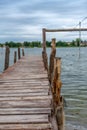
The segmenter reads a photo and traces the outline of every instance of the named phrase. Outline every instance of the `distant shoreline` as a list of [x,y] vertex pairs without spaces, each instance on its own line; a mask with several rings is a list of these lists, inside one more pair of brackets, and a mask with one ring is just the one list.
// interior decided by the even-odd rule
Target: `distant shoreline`
[[[79,48],[78,46],[56,46],[56,48]],[[41,47],[27,47],[23,46],[25,47],[19,47],[22,48],[35,48],[33,49],[38,48],[43,48]],[[80,48],[84,48],[86,48],[87,46],[80,46]],[[11,48],[19,48],[17,47],[8,47]],[[0,47],[1,48],[6,48],[4,47]],[[52,48],[50,47],[45,47],[48,48]]]

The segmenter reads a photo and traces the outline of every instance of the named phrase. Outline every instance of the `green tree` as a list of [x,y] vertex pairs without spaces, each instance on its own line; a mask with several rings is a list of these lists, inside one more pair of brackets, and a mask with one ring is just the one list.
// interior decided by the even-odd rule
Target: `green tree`
[[51,42],[50,41],[46,41],[46,45],[47,47],[51,47]]
[[76,46],[76,42],[73,40],[72,39],[71,46]]
[[80,44],[80,39],[78,38],[77,37],[76,42],[77,46],[81,45]]

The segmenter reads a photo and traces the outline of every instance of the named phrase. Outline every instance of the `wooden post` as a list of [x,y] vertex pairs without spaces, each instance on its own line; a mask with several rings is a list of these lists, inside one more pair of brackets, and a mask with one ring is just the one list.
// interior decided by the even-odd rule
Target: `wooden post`
[[56,58],[56,101],[57,105],[60,105],[60,98],[61,96],[60,97],[61,91],[61,85],[62,85],[60,77],[61,75],[61,58]]
[[24,53],[24,49],[22,47],[22,56],[26,55]]
[[45,28],[43,28],[42,31],[42,36],[43,40],[42,38],[43,44],[43,51],[46,52],[46,35]]
[[45,28],[43,28],[42,31],[42,36],[43,40],[42,38],[43,43],[43,47],[42,56],[44,64],[45,69],[48,71],[48,59],[46,51],[46,35]]
[[18,46],[18,59],[20,59],[21,58],[20,53],[20,48]]
[[65,130],[64,125],[65,121],[64,114],[63,105],[59,106],[58,106],[56,110],[56,117],[58,128],[58,130]]
[[56,58],[54,58],[54,65],[53,76],[52,87],[52,91],[53,95],[54,103],[56,102],[56,87],[57,75],[57,71],[56,66],[57,68],[56,64],[57,66],[56,62]]
[[52,39],[51,48],[50,60],[49,67],[49,80],[51,84],[52,82],[53,75],[54,65],[54,60],[56,53],[56,39],[54,38]]
[[10,50],[8,46],[6,46],[5,57],[5,61],[4,70],[6,70],[9,66],[9,58]]
[[55,113],[58,126],[58,130],[64,130],[64,120],[65,122],[64,117],[63,102],[63,98],[61,96],[61,85],[62,85],[60,77],[61,75],[61,58],[57,57],[54,59],[54,74],[53,83],[53,87],[52,91],[53,89],[53,93],[54,107]]
[[17,52],[15,50],[14,55],[14,63],[16,63],[17,59]]
[[46,51],[44,54],[44,62],[45,68],[48,72],[48,59]]
[[60,105],[60,100],[61,94],[60,96],[61,92],[61,85],[62,85],[60,77],[61,73],[61,58],[55,58],[54,61],[54,67],[53,80],[53,89],[52,87],[53,92],[54,102],[57,104],[55,105]]
[[57,78],[56,85],[56,98],[57,110],[56,108],[57,112],[56,117],[57,118],[58,126],[58,130],[64,130],[64,120],[65,122],[64,116],[63,103],[63,99],[61,95],[61,87],[62,85],[60,77],[61,75],[61,58],[56,58],[57,74]]

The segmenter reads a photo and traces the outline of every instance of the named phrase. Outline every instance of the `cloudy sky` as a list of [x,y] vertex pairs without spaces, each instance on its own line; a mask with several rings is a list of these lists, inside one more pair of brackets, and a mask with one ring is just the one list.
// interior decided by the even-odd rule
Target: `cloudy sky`
[[[47,28],[52,29],[52,28],[56,29],[61,28],[66,28],[75,27],[79,22],[80,21],[86,17],[87,17],[87,0],[0,0],[0,42],[13,41],[27,41],[42,40],[42,28]],[[58,40],[70,40],[75,38],[78,37],[78,32],[70,32],[68,33],[47,33],[47,40],[49,40],[53,38],[54,37]],[[83,28],[84,27],[87,27],[87,19],[85,19],[82,23]],[[86,33],[87,35],[86,31],[85,33],[82,33],[82,38],[85,39],[86,39]]]

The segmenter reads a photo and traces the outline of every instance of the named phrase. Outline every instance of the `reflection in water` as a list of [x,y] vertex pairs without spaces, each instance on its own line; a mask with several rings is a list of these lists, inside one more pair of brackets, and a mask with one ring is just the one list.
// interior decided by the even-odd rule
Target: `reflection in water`
[[[67,122],[71,122],[70,121],[74,124],[78,124],[83,125],[86,127],[87,127],[87,48],[85,47],[86,48],[81,48],[80,57],[80,59],[78,53],[78,48],[57,48],[57,52],[56,56],[61,57],[62,57],[62,68],[61,79],[63,84],[62,87],[62,94],[64,98],[65,104],[65,110],[66,118]],[[25,51],[26,55],[41,55],[42,51],[42,49],[40,48],[26,48]],[[3,70],[4,62],[4,49],[0,48],[0,72],[4,71]],[[14,64],[13,63],[14,50],[18,50],[16,49],[11,49],[10,52],[10,65]],[[50,48],[48,48],[47,50],[48,56],[50,53]]]

